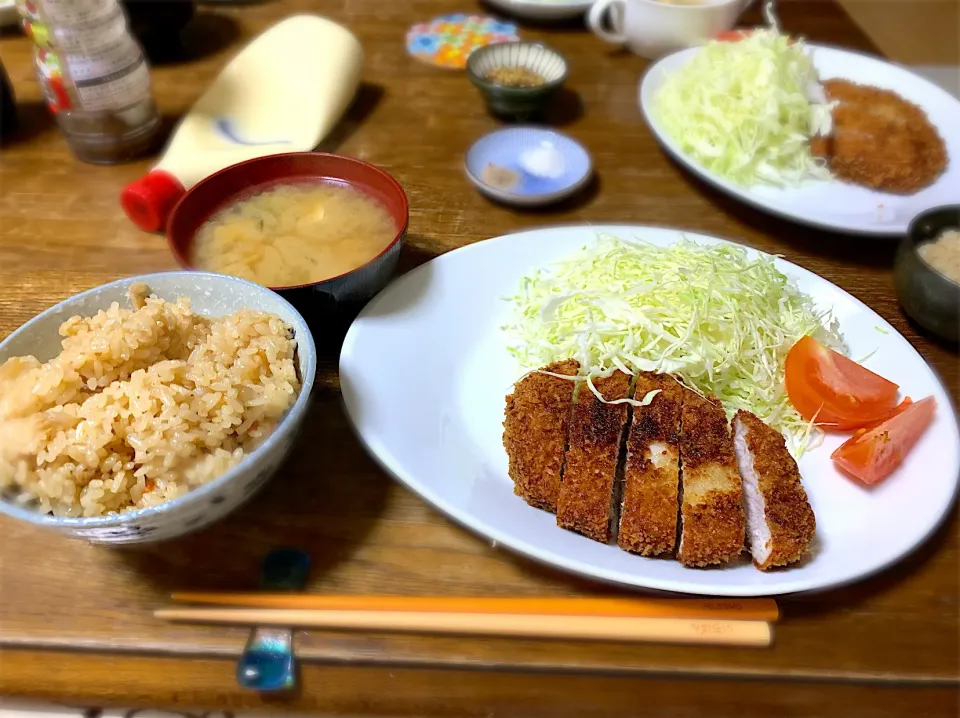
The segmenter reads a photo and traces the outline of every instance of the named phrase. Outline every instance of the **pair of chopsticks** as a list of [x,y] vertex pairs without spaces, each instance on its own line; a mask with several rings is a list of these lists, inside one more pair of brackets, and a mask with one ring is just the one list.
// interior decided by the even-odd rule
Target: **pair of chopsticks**
[[769,646],[772,641],[772,624],[780,615],[773,599],[554,598],[445,597],[441,596],[332,596],[303,594],[233,593],[176,593],[172,595],[173,602],[213,605],[217,608],[173,608],[157,610],[154,617],[168,621],[213,624],[303,627],[350,631],[403,632],[433,634],[507,636],[529,638],[595,640],[748,646]]

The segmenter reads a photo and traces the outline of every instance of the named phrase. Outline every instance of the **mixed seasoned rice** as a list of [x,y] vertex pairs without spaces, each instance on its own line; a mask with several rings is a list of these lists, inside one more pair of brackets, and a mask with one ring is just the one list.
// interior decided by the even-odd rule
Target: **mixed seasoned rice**
[[295,363],[296,345],[291,328],[277,316],[246,309],[218,319],[194,314],[187,299],[167,302],[150,295],[142,285],[130,293],[134,309],[121,309],[118,303],[90,318],[72,317],[61,325],[62,352],[45,364],[30,356],[11,358],[0,366],[0,491],[17,501],[60,516],[89,517],[153,506],[179,496],[225,472],[268,435],[294,401],[300,389]]

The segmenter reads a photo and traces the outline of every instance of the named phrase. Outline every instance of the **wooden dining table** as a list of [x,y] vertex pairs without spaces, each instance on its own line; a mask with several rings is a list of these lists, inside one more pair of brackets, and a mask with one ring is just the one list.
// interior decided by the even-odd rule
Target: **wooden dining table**
[[[620,595],[620,591],[529,561],[464,530],[392,479],[366,453],[350,429],[339,394],[336,346],[325,346],[306,427],[289,461],[263,492],[225,520],[190,536],[138,549],[95,546],[6,518],[0,519],[0,694],[87,705],[277,710],[358,716],[858,716],[955,716],[960,712],[960,627],[958,621],[960,544],[956,511],[922,546],[895,566],[847,587],[781,598],[775,644],[769,649],[298,631],[295,649],[302,665],[297,689],[287,694],[260,694],[238,687],[234,668],[249,632],[240,628],[165,624],[152,616],[174,590],[255,590],[263,557],[276,546],[299,546],[313,557],[310,591],[327,593],[545,596]],[[481,11],[480,5],[435,0],[281,0],[259,4],[204,5],[182,35],[182,44],[153,64],[154,97],[170,127],[189,108],[234,51],[270,24],[296,12],[318,12],[348,26],[361,39],[367,56],[357,99],[322,148],[372,162],[397,177],[410,199],[410,218],[399,273],[450,250],[523,228],[564,223],[625,223],[679,227],[726,238],[783,256],[831,281],[867,304],[905,336],[942,378],[955,400],[960,386],[957,351],[925,334],[905,318],[893,292],[894,240],[833,234],[773,218],[714,191],[670,160],[659,148],[637,109],[637,87],[648,61],[604,44],[577,21],[551,26],[521,23],[521,37],[547,42],[570,59],[569,79],[544,120],[580,141],[592,154],[597,178],[583,193],[551,209],[519,211],[490,203],[464,177],[463,154],[474,140],[499,126],[462,72],[436,69],[405,53],[405,28],[449,11]],[[44,309],[83,290],[123,277],[178,267],[162,235],[141,232],[125,218],[118,204],[119,189],[150,167],[150,160],[112,167],[76,162],[42,102],[27,39],[9,32],[0,37],[0,54],[18,97],[22,128],[0,152],[0,338]],[[783,28],[815,41],[872,53],[879,52],[833,0],[798,0],[780,3]]]

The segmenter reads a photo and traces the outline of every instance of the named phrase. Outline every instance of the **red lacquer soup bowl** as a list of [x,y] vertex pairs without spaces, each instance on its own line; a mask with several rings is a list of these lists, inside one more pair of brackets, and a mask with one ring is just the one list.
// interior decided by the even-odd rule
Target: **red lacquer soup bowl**
[[296,306],[307,318],[322,321],[353,314],[388,283],[396,266],[408,221],[408,199],[400,184],[389,174],[371,164],[352,158],[322,152],[303,152],[267,156],[235,164],[204,179],[188,191],[174,207],[167,225],[167,238],[173,254],[184,268],[197,269],[191,262],[193,241],[200,227],[213,215],[226,206],[279,185],[328,182],[348,185],[376,201],[388,211],[396,227],[396,235],[376,257],[353,270],[316,282],[293,286],[270,287]]

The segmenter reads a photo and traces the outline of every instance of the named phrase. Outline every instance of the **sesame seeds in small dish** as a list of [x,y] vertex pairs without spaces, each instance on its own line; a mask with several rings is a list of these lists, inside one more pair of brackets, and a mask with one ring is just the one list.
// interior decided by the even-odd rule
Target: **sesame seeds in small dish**
[[540,111],[563,85],[568,71],[567,61],[558,52],[542,44],[525,42],[512,42],[486,46],[473,52],[467,62],[467,75],[484,97],[491,111],[495,114],[523,120]]

